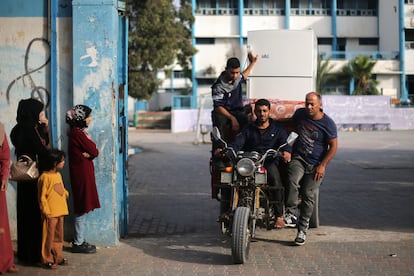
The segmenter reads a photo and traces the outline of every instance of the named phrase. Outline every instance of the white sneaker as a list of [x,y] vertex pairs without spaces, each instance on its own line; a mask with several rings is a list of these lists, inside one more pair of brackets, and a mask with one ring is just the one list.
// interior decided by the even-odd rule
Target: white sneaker
[[306,233],[304,231],[300,230],[297,235],[296,239],[294,240],[295,244],[301,246],[299,245],[304,245],[305,243],[306,237]]
[[284,217],[285,223],[285,225],[286,227],[295,228],[297,224],[297,218],[294,214],[290,213],[286,213]]

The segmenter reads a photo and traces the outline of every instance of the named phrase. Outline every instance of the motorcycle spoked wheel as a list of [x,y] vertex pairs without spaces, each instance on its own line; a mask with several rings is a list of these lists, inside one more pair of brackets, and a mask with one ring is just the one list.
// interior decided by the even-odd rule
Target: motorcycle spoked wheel
[[233,261],[236,264],[243,264],[247,262],[249,253],[251,237],[250,222],[250,209],[246,207],[238,207],[235,211],[233,219],[232,236],[232,240],[231,249]]

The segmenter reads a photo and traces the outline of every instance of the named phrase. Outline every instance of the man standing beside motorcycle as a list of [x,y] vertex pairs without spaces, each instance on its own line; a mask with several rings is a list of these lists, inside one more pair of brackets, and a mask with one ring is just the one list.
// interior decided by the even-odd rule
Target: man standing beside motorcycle
[[[270,118],[270,110],[271,106],[269,101],[265,99],[258,99],[255,103],[254,113],[256,117],[255,121],[248,124],[237,134],[234,141],[229,146],[233,148],[237,152],[241,150],[247,152],[255,151],[263,155],[268,149],[276,149],[285,143],[288,136],[283,126]],[[274,202],[274,210],[276,219],[275,228],[278,229],[285,227],[283,215],[284,196],[284,190],[280,175],[278,168],[279,158],[272,158],[265,161],[264,167],[267,169],[267,175],[268,185],[274,188],[271,196]],[[283,161],[287,163],[291,161],[291,147],[288,144],[281,149],[283,156]],[[215,153],[217,155],[220,153],[221,149],[217,149]]]
[[[315,201],[315,191],[321,184],[328,164],[335,154],[337,150],[337,128],[335,122],[327,115],[323,111],[321,97],[319,93],[311,92],[306,95],[305,102],[305,107],[297,110],[292,118],[295,130],[299,136],[294,145],[293,150],[292,159],[288,166],[288,194],[286,204],[286,208],[285,221],[287,226],[292,226],[296,224],[298,230],[296,239],[294,241],[296,245],[303,245],[305,242],[310,219],[312,215]],[[298,198],[299,191],[301,195],[300,213],[297,221]]]

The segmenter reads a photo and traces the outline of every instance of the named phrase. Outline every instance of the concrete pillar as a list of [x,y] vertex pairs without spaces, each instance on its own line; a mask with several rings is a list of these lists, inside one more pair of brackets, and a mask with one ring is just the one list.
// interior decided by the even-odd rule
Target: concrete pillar
[[89,106],[93,109],[92,113],[93,119],[89,131],[99,150],[100,154],[95,160],[95,171],[101,208],[90,213],[87,218],[86,241],[102,246],[117,244],[119,237],[119,233],[116,208],[116,191],[118,168],[117,163],[119,158],[118,125],[117,121],[118,81],[117,57],[118,49],[118,16],[116,0],[77,0],[72,2],[73,8],[73,104],[84,104]]

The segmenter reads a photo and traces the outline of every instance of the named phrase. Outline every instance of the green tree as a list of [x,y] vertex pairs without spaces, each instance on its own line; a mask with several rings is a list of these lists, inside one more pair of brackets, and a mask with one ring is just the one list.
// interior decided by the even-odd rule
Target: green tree
[[371,60],[368,56],[364,56],[360,55],[350,61],[349,64],[344,66],[342,70],[348,77],[352,77],[356,83],[355,90],[351,93],[354,95],[377,95],[378,91],[377,87],[378,83],[372,76],[372,71],[376,63],[376,61]]
[[318,55],[317,67],[316,84],[316,92],[320,93],[321,94],[323,93],[322,88],[323,85],[329,81],[335,78],[335,76],[331,74],[329,74],[329,72],[333,67],[332,63],[331,65],[330,63],[331,59],[329,56],[326,60],[322,60],[322,56]]
[[180,7],[175,7],[172,0],[129,0],[127,3],[128,7],[130,24],[129,37],[129,95],[139,100],[150,99],[152,94],[156,92],[161,82],[157,77],[158,72],[177,62],[181,65],[187,77],[190,77],[190,60],[196,51],[191,42],[191,26],[194,21],[191,10],[191,3],[187,0],[180,0]]

